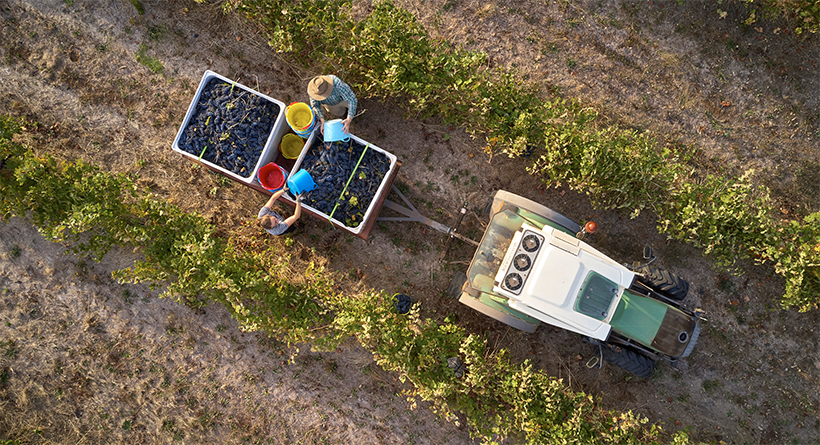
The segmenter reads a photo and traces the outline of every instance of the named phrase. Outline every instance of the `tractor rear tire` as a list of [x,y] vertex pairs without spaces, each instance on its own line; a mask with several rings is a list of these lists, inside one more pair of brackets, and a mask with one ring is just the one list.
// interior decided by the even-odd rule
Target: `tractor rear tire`
[[652,375],[655,365],[655,360],[638,353],[633,350],[613,345],[601,344],[603,359],[608,362],[642,378],[648,378]]
[[490,197],[483,207],[482,210],[482,214],[480,214],[484,217],[489,217],[491,213],[492,209],[492,205],[494,201],[493,197]]
[[463,287],[467,280],[466,273],[460,271],[456,272],[451,281],[450,285],[448,289],[448,294],[451,298],[458,299],[461,295]]
[[676,301],[680,301],[684,300],[688,292],[689,286],[689,282],[668,271],[668,270],[649,265],[638,266],[639,263],[633,263],[633,271],[641,275],[640,281],[641,281],[655,291],[663,295]]

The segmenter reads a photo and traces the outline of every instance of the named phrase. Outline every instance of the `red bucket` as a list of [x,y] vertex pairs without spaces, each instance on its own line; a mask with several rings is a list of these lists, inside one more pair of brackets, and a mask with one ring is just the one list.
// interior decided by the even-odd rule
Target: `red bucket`
[[288,172],[280,166],[274,163],[270,163],[258,169],[257,177],[261,186],[272,192],[275,192],[283,188],[286,182]]

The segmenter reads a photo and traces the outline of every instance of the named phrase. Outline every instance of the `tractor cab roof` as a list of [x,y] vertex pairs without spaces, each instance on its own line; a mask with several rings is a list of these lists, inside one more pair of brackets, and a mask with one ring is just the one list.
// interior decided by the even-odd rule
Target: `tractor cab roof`
[[[542,223],[510,209],[504,209],[494,215],[468,272],[468,280],[475,289],[509,299],[509,306],[538,319],[550,318],[550,323],[596,338],[606,338],[610,329],[607,323],[623,289],[631,285],[635,274],[575,237],[551,225]],[[538,246],[531,253],[525,249],[524,240],[530,234],[538,239]]]
[[[624,267],[613,262],[598,251],[577,238],[548,226],[539,229],[524,223],[512,240],[505,259],[496,276],[497,285],[495,291],[510,298],[510,306],[523,311],[533,311],[559,321],[571,330],[598,338],[606,338],[609,332],[608,322],[616,307],[623,289],[631,285],[634,274]],[[543,236],[543,243],[533,255],[531,270],[517,293],[512,291],[507,284],[509,274],[515,273],[516,264],[512,264],[512,269],[505,267],[508,260],[512,262],[520,255],[518,247],[529,234]]]

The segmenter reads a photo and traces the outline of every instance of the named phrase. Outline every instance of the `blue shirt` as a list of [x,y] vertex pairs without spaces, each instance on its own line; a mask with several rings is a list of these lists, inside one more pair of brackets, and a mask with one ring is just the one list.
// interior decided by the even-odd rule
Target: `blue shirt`
[[333,81],[333,92],[325,99],[320,101],[310,98],[310,105],[317,117],[320,119],[324,118],[321,108],[322,104],[330,106],[336,105],[343,101],[347,101],[349,103],[348,112],[348,117],[352,118],[356,114],[357,104],[357,99],[350,86],[334,75],[328,75]]

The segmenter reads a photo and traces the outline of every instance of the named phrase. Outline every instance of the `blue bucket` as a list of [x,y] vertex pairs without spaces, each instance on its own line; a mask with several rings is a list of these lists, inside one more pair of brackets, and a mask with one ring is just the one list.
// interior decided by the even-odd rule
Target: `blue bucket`
[[347,142],[350,138],[349,134],[343,132],[344,125],[342,119],[333,119],[324,123],[323,132],[324,138],[324,142],[329,142],[342,141]]
[[305,192],[311,191],[315,189],[316,185],[310,174],[305,170],[299,170],[287,180],[287,185],[290,191],[295,195]]

